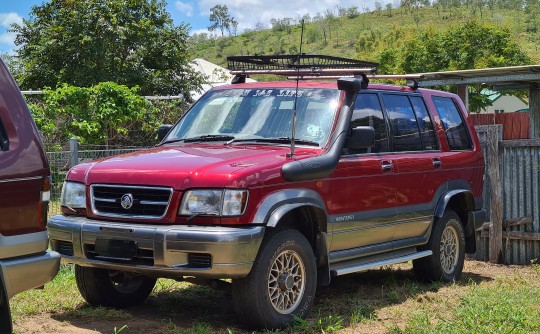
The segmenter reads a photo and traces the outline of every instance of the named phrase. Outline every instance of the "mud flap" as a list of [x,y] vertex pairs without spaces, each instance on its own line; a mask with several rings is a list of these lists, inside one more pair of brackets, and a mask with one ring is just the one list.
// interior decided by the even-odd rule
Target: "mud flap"
[[13,329],[12,325],[9,302],[2,274],[0,269],[0,334],[11,334]]

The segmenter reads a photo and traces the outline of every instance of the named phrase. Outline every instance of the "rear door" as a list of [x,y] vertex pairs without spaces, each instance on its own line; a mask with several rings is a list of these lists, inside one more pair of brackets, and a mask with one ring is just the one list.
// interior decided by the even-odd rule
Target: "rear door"
[[32,232],[43,231],[45,227],[39,222],[40,212],[40,193],[44,175],[49,175],[48,168],[37,132],[29,111],[18,89],[4,67],[0,64],[0,237]]
[[389,142],[387,132],[387,123],[383,114],[378,94],[362,92],[357,99],[351,122],[351,127],[362,126],[373,126],[376,134],[376,143],[373,148],[356,151],[345,149],[336,169],[332,176],[333,186],[330,227],[332,235],[331,251],[346,250],[374,244],[391,243],[394,234],[396,214],[395,208],[397,179],[394,168],[394,156],[388,153]]
[[[441,154],[431,118],[422,96],[418,94],[383,93],[382,98],[385,109],[389,119],[392,140],[391,149],[395,154],[394,162],[397,179],[396,207],[397,221],[394,240],[402,240],[405,246],[409,243],[423,242],[426,236],[436,203],[439,197],[437,194],[442,192],[445,184],[445,177],[441,171],[442,165]],[[419,238],[416,241],[409,238]]]

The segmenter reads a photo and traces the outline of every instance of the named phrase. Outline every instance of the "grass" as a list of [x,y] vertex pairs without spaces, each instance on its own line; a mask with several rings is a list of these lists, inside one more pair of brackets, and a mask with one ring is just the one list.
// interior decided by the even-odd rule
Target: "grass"
[[[429,284],[418,283],[414,278],[410,264],[406,264],[337,278],[327,287],[320,288],[309,317],[305,320],[298,319],[292,326],[280,331],[262,331],[266,333],[353,333],[359,332],[401,334],[434,333],[540,333],[540,275],[540,266],[515,267],[497,266],[468,260],[464,276],[460,281],[450,284],[435,283]],[[78,328],[93,329],[103,333],[159,333],[168,334],[251,333],[238,325],[240,319],[233,313],[230,293],[214,291],[209,288],[160,278],[152,295],[145,304],[125,310],[113,310],[88,306],[77,291],[71,266],[62,265],[59,275],[42,290],[34,290],[19,294],[12,299],[11,304],[16,333],[32,332],[28,326],[37,321],[47,326],[47,332],[54,332],[61,328]]]

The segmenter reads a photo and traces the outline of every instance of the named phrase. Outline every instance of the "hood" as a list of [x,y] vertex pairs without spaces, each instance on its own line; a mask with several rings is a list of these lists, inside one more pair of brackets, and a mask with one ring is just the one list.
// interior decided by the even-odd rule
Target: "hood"
[[[222,144],[217,145],[199,144],[164,146],[103,159],[73,167],[68,176],[69,180],[83,182],[88,185],[99,183],[140,185],[163,186],[172,187],[176,190],[198,187],[235,187],[242,188],[252,184],[258,183],[281,177],[281,166],[291,159],[286,157],[290,147],[283,146],[243,145],[226,146]],[[319,153],[318,149],[297,149],[295,158],[309,157]]]

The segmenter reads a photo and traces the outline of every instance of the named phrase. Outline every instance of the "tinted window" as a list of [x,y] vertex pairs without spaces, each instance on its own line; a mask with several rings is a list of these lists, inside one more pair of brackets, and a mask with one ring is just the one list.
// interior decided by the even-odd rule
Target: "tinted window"
[[473,148],[468,134],[466,126],[461,115],[452,99],[443,97],[433,97],[434,103],[439,113],[447,138],[450,149],[455,150],[460,150]]
[[0,118],[0,150],[5,151],[7,151],[9,148],[9,139],[7,133],[3,124],[2,120]]
[[348,152],[349,154],[370,153],[379,153],[388,151],[388,139],[386,125],[381,106],[377,94],[359,94],[356,101],[351,121],[351,126],[352,128],[360,126],[372,126],[375,130],[375,144],[373,148],[352,151]]
[[422,141],[423,149],[428,150],[434,150],[438,148],[438,146],[434,128],[425,104],[422,98],[415,96],[411,96],[410,99],[417,119]]
[[391,125],[391,129],[393,137],[393,151],[416,151],[423,150],[417,121],[412,107],[407,96],[404,95],[384,94],[383,99],[389,120]]

